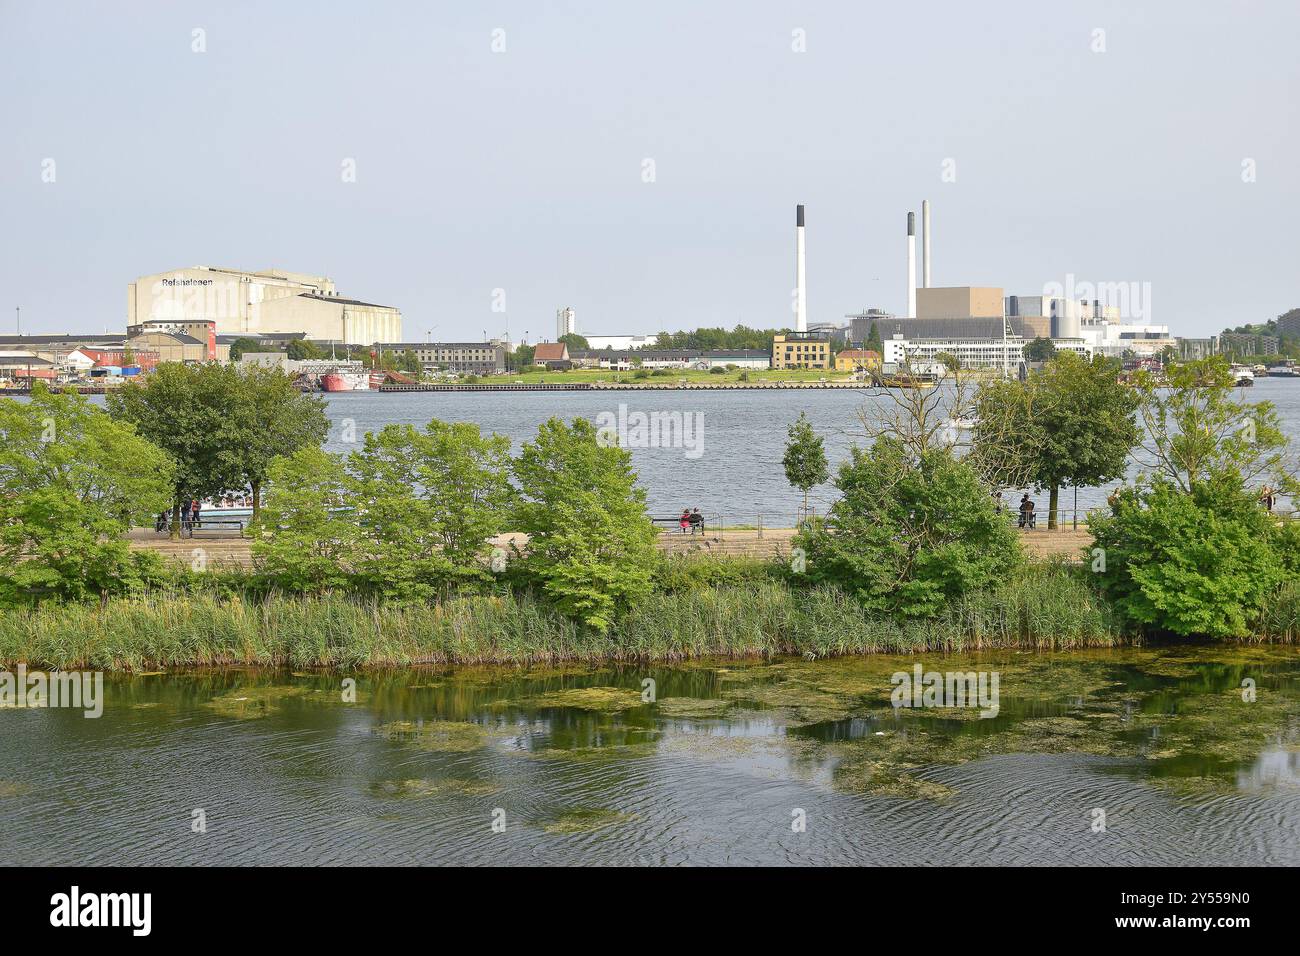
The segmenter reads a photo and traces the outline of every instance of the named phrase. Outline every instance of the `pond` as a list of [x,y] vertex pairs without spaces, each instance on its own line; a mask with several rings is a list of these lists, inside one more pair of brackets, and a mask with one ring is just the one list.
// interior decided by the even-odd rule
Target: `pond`
[[[0,709],[0,852],[9,864],[1038,864],[1300,864],[1300,652],[1293,648],[1192,646],[1062,653],[1002,652],[975,655],[690,663],[676,666],[418,669],[353,675],[229,669],[106,677],[102,718],[56,709]],[[995,717],[968,707],[894,707],[895,676],[918,665],[926,671],[998,674]]]

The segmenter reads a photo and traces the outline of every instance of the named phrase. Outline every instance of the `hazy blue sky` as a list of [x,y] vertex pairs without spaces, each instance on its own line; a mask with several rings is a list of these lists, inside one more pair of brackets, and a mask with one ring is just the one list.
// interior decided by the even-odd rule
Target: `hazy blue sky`
[[[903,309],[905,212],[932,200],[935,285],[1001,285],[1009,293],[1040,294],[1046,282],[1150,282],[1152,319],[1192,336],[1300,307],[1300,3],[1142,3],[523,2],[511,3],[0,3],[0,330],[11,331],[20,304],[25,331],[122,329],[128,283],[136,276],[194,264],[287,269],[333,276],[341,294],[402,308],[407,338],[477,339],[484,332],[553,337],[555,308],[572,304],[582,333],[643,332],[742,322],[763,328],[791,324],[795,203],[808,205],[809,320],[828,321],[865,307]],[[206,53],[192,53],[194,28],[206,30]],[[956,182],[941,182],[944,159],[955,160]],[[341,181],[346,158],[356,161],[356,183]],[[492,311],[495,288],[505,289],[506,313]],[[42,182],[44,160],[54,159],[56,182]],[[505,53],[492,52],[495,29],[504,29]],[[1254,160],[1256,182],[1242,182],[1245,159]],[[794,30],[804,30],[807,52],[794,52]],[[643,182],[644,159],[654,160],[655,182]]]

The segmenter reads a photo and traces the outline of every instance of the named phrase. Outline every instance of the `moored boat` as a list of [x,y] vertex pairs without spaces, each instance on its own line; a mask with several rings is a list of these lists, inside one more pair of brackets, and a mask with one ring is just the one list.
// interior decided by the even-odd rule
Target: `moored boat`
[[371,386],[369,372],[335,369],[321,375],[320,382],[322,390],[327,392],[368,391]]

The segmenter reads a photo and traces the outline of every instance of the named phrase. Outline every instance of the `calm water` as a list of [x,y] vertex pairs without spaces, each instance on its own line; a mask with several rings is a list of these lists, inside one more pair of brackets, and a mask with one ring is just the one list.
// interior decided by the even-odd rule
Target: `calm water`
[[[237,671],[110,678],[103,717],[92,721],[70,711],[0,709],[0,858],[11,864],[435,864],[439,863],[766,864],[1300,864],[1300,653],[1293,649],[1194,649],[919,658],[928,670],[979,669],[1000,673],[1000,713],[987,720],[968,710],[901,710],[890,707],[890,673],[911,669],[917,657],[713,664],[654,669],[426,670],[360,677],[357,703],[341,702],[339,675]],[[642,680],[656,681],[657,703],[641,703]],[[195,808],[206,812],[207,833],[190,830]],[[1094,810],[1105,810],[1106,832],[1093,832]],[[1255,702],[1241,700],[1247,677],[1257,685]],[[791,829],[796,809],[806,816],[804,833]],[[504,811],[505,832],[491,830],[497,811]]]
[[[327,396],[333,426],[329,446],[337,452],[356,447],[341,441],[345,423],[350,421],[357,437],[393,421],[421,425],[434,417],[450,421],[469,421],[512,438],[516,454],[521,443],[535,437],[537,427],[550,416],[595,418],[602,412],[617,414],[620,402],[631,412],[682,412],[701,416],[703,440],[698,457],[689,457],[684,448],[632,448],[633,459],[653,514],[676,515],[687,506],[736,522],[753,523],[760,512],[769,525],[792,525],[801,498],[786,482],[781,463],[788,425],[804,410],[825,443],[832,467],[847,457],[850,445],[869,443],[860,415],[871,410],[866,391],[849,390],[731,391],[463,393],[337,393]],[[1300,380],[1263,379],[1254,387],[1236,392],[1246,401],[1274,401],[1292,438],[1300,441]],[[1103,505],[1108,489],[1079,489],[1079,511]],[[814,491],[811,497],[821,510],[839,495],[828,484]],[[1063,489],[1061,507],[1073,508],[1073,493]],[[1040,511],[1046,508],[1046,493],[1038,496]]]

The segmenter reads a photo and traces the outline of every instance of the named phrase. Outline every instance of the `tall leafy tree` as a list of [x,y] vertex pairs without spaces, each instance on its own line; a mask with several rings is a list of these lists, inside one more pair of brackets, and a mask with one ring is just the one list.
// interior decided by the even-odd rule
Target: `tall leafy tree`
[[349,457],[346,487],[357,508],[364,548],[356,569],[373,591],[395,597],[428,597],[447,584],[485,577],[484,554],[487,540],[505,530],[514,496],[509,479],[509,439],[500,435],[483,436],[475,425],[464,423],[448,424],[434,419],[422,432],[409,425],[391,424],[366,437],[363,448]]
[[798,419],[788,429],[788,439],[783,458],[783,466],[788,482],[803,493],[803,515],[806,521],[808,510],[808,496],[811,489],[829,479],[829,469],[823,439],[817,435],[804,412],[800,412]]
[[1034,372],[1023,382],[992,381],[976,395],[975,461],[1000,463],[1002,473],[989,476],[1015,488],[1023,479],[1049,491],[1049,528],[1057,528],[1060,486],[1094,486],[1123,476],[1129,455],[1140,439],[1137,423],[1138,394],[1119,382],[1116,363],[1099,355],[1090,360],[1071,352],[1060,352],[1042,370]]
[[869,350],[873,350],[883,355],[884,350],[877,322],[873,321],[866,341],[865,348]]
[[1047,362],[1057,354],[1057,349],[1050,338],[1036,337],[1026,344],[1023,349],[1024,358],[1028,362]]
[[294,592],[318,593],[350,585],[359,554],[360,532],[343,459],[313,445],[305,445],[288,456],[277,458],[269,465],[266,503],[250,529],[253,536],[252,551],[257,570],[278,587]]
[[438,504],[441,510],[440,522],[441,550],[464,575],[471,576],[479,571],[485,541],[506,531],[515,492],[509,479],[510,439],[496,433],[484,437],[477,426],[469,423],[448,423],[433,419],[415,444],[418,463],[417,478],[420,493]]
[[251,488],[253,517],[260,513],[262,491],[271,463],[276,457],[292,455],[299,447],[322,445],[328,432],[329,423],[323,398],[297,390],[291,377],[278,368],[242,368],[238,386],[238,434],[231,437],[238,444],[244,482]]
[[0,597],[10,602],[48,597],[71,599],[108,595],[129,588],[157,564],[157,555],[133,553],[124,537],[134,521],[148,520],[170,501],[173,465],[165,453],[137,434],[130,424],[115,421],[80,395],[50,393],[42,383],[35,384],[28,402],[0,400]]
[[1137,455],[1139,462],[1152,474],[1163,477],[1183,491],[1192,491],[1200,484],[1223,477],[1239,478],[1247,487],[1263,482],[1285,491],[1294,484],[1294,466],[1286,454],[1287,441],[1272,402],[1241,402],[1233,393],[1234,378],[1227,361],[1220,355],[1201,360],[1177,364],[1167,369],[1163,380],[1143,375],[1138,387],[1143,435]]
[[416,492],[421,468],[416,450],[420,435],[412,425],[388,424],[378,432],[366,434],[362,448],[348,457],[349,477],[347,484],[361,528],[361,546],[356,568],[358,582],[379,595],[394,598],[430,598],[452,577],[453,563],[441,550],[442,524],[439,503]]
[[525,444],[512,469],[522,499],[518,509],[517,529],[529,534],[528,548],[520,563],[525,579],[533,582],[559,609],[602,633],[630,603],[649,593],[656,559],[655,532],[646,514],[644,490],[638,487],[628,450],[598,442],[596,426],[580,418],[569,425],[554,417],[540,426],[536,440]]
[[247,434],[240,372],[233,366],[214,363],[199,365],[163,363],[141,381],[131,381],[108,395],[107,408],[114,419],[131,423],[139,434],[165,451],[175,465],[169,473],[172,481],[172,536],[178,537],[180,506],[184,499],[208,497],[245,484],[244,446]]

